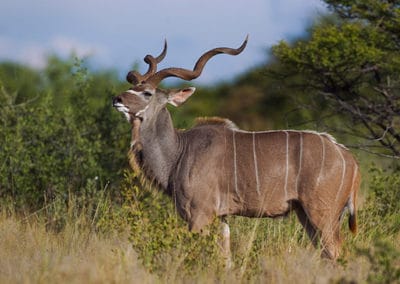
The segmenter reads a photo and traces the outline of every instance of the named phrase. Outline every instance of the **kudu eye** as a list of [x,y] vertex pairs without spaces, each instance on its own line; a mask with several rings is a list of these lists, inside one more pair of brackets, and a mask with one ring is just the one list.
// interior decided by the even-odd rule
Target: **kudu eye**
[[141,93],[146,97],[151,97],[152,95],[153,94],[147,91],[145,91]]

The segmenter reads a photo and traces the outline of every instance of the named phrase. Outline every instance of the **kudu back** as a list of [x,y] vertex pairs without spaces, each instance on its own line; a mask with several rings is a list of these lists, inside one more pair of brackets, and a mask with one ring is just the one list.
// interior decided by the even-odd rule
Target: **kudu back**
[[[174,197],[177,210],[188,223],[191,231],[199,231],[212,222],[216,216],[238,215],[252,217],[274,217],[286,215],[290,210],[294,210],[314,245],[322,244],[322,255],[335,260],[338,256],[340,248],[340,222],[347,207],[349,214],[349,226],[352,232],[356,233],[356,198],[360,183],[360,175],[357,162],[349,151],[328,134],[311,131],[282,130],[278,131],[249,132],[238,129],[230,120],[219,118],[207,118],[199,119],[194,127],[183,131],[175,129],[166,105],[180,106],[194,93],[195,89],[165,90],[158,88],[159,82],[168,77],[177,77],[187,81],[197,78],[210,58],[221,53],[236,55],[242,52],[247,43],[247,38],[239,48],[215,48],[203,54],[197,61],[193,70],[178,68],[167,68],[157,72],[157,64],[165,57],[167,46],[165,42],[163,51],[157,58],[147,54],[145,61],[149,66],[148,71],[143,75],[135,71],[128,72],[127,79],[133,86],[113,99],[113,106],[119,111],[123,112],[132,126],[131,148],[129,152],[130,163],[135,170],[139,170],[148,178],[155,182],[168,194]],[[229,228],[225,225],[224,237],[229,239]]]

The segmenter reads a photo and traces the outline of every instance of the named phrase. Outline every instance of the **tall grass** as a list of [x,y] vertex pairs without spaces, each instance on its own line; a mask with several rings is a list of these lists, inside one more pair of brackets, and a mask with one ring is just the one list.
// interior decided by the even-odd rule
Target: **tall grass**
[[[283,241],[274,245],[266,241],[259,245],[264,247],[257,251],[258,245],[247,238],[255,231],[243,233],[241,237],[235,236],[233,243],[235,266],[231,271],[218,270],[215,266],[199,269],[193,264],[191,273],[185,271],[185,263],[187,256],[182,248],[177,248],[167,254],[159,256],[164,265],[159,271],[152,271],[144,268],[126,233],[105,234],[91,231],[87,220],[82,216],[70,220],[60,232],[53,232],[49,231],[42,217],[26,219],[19,217],[2,214],[0,218],[0,283],[135,283],[174,282],[213,282],[217,281],[238,283],[243,281],[277,283],[327,283],[344,279],[349,279],[362,282],[366,280],[367,272],[370,266],[367,260],[358,258],[354,259],[345,267],[322,261],[317,252],[307,246],[299,245],[292,241],[288,248]],[[250,255],[256,252],[257,258]],[[220,261],[216,259],[214,263]],[[85,224],[89,226],[80,226]]]
[[83,225],[89,222],[82,216],[70,220],[59,233],[49,231],[43,218],[29,218],[29,220],[15,216],[8,216],[3,213],[0,218],[0,283],[126,283],[139,278],[143,282],[154,282],[158,279],[145,271],[138,261],[137,255],[133,249],[126,235],[121,234],[115,235],[104,235],[96,233],[90,230],[90,226],[77,226],[77,224]]
[[[240,217],[230,217],[233,266],[229,271],[225,269],[218,248],[218,220],[210,227],[210,236],[202,236],[188,232],[185,223],[178,217],[171,201],[152,188],[140,187],[135,175],[127,175],[121,189],[124,200],[121,204],[114,204],[109,196],[104,193],[85,199],[71,195],[67,203],[62,200],[55,200],[39,211],[27,216],[3,208],[0,217],[0,283],[113,283],[208,282],[239,283],[247,282],[260,283],[395,283],[400,281],[400,231],[395,223],[386,224],[399,212],[391,207],[386,217],[380,213],[381,207],[376,207],[376,199],[367,198],[359,215],[360,232],[355,238],[350,234],[347,226],[343,226],[344,245],[341,258],[335,263],[320,258],[319,251],[312,247],[294,214],[284,219],[252,219]],[[380,178],[375,185],[378,192],[383,188],[382,180],[393,182],[390,178]]]

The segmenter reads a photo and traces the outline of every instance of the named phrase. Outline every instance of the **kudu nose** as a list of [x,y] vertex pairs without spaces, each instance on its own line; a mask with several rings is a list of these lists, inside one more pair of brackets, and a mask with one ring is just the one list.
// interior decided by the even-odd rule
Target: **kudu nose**
[[117,105],[118,104],[122,104],[122,99],[118,96],[117,96],[113,98],[112,101],[113,106]]

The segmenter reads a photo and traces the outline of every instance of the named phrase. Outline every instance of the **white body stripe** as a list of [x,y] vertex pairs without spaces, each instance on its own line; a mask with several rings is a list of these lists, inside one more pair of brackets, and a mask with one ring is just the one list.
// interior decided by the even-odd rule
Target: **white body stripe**
[[324,167],[325,159],[325,154],[326,156],[325,150],[325,146],[324,137],[321,135],[319,135],[320,141],[321,139],[322,151],[322,155],[321,166],[317,179],[317,187],[320,184],[320,180],[322,176],[322,172]]
[[299,158],[299,167],[298,172],[296,178],[296,193],[298,190],[298,183],[302,167],[302,163],[303,149],[303,137],[301,131],[300,133],[300,141]]
[[344,158],[340,148],[336,146],[336,149],[338,153],[339,153],[342,160],[342,173],[341,182],[339,188],[339,189],[336,196],[335,201],[337,201],[339,197],[340,192],[341,193],[344,181],[346,169],[346,162]]
[[259,196],[260,194],[260,185],[259,180],[258,167],[256,151],[255,135],[254,131],[252,136],[253,138],[253,155],[255,171],[256,185],[256,190]]
[[236,146],[235,131],[233,131],[233,144],[234,166],[234,182],[236,194],[239,196],[238,189],[238,185],[237,168],[237,159]]
[[285,181],[284,188],[285,196],[285,200],[286,200],[288,195],[287,192],[288,177],[289,171],[289,133],[286,131],[283,132],[286,134],[286,166]]

